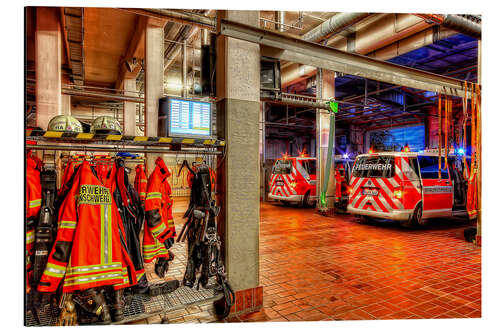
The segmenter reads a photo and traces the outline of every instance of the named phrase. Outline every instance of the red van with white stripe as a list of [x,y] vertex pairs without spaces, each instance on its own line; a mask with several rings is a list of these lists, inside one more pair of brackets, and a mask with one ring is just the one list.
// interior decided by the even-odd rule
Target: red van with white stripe
[[[275,161],[271,174],[269,199],[278,200],[285,204],[292,202],[300,203],[305,207],[312,207],[317,199],[316,194],[316,157],[284,157]],[[335,158],[335,163],[342,181],[341,187],[341,197],[336,199],[336,205],[341,206],[345,209],[348,201],[347,182],[350,176],[352,161],[346,158]]]
[[355,162],[350,182],[351,193],[349,197],[348,212],[358,215],[400,221],[406,225],[425,225],[428,218],[452,216],[454,210],[461,210],[465,207],[466,191],[464,184],[462,159],[451,156],[447,159],[449,168],[445,168],[444,155],[441,159],[442,167],[439,176],[439,158],[437,153],[427,152],[422,153],[410,152],[381,152],[368,154],[358,155]]
[[305,207],[310,207],[314,205],[316,198],[316,158],[312,157],[284,157],[275,161],[271,174],[269,199],[278,200],[286,204],[290,202],[295,202],[302,203]]

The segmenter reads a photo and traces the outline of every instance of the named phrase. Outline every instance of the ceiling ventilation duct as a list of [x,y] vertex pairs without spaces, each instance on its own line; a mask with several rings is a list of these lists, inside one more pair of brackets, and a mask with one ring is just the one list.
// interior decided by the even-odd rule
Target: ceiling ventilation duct
[[338,13],[307,33],[302,36],[302,39],[314,42],[318,42],[323,40],[329,37],[334,34],[342,31],[352,25],[369,16],[371,13]]

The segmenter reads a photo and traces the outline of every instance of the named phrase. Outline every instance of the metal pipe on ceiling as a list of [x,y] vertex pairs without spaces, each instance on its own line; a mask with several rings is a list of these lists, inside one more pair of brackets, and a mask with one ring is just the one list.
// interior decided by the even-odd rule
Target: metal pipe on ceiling
[[468,19],[462,16],[451,14],[436,15],[430,14],[413,14],[416,16],[423,18],[428,21],[438,24],[442,26],[463,34],[481,40],[481,24]]
[[110,100],[127,101],[144,104],[144,98],[135,97],[131,96],[127,96],[114,94],[97,92],[86,91],[84,90],[74,89],[62,88],[61,91],[62,94],[76,96],[88,97],[92,98]]
[[330,37],[331,36],[344,30],[350,26],[371,15],[370,13],[355,13],[339,13],[333,16],[313,29],[302,36],[303,39],[309,41],[318,42]]
[[[398,30],[396,28],[396,20],[395,16],[391,19],[389,14],[379,14],[361,27],[356,26],[356,32],[354,42],[354,51],[359,54],[364,55],[377,50],[373,57],[380,60],[386,60],[395,56],[435,42],[431,28],[426,34],[422,34],[418,40],[409,37],[420,33],[424,30],[429,29],[433,24],[428,23],[424,20],[419,21],[414,15],[408,14],[401,14],[398,18],[398,25],[405,27]],[[316,68],[312,66],[307,66],[295,64],[282,68],[282,87],[286,87],[316,74]],[[347,42],[345,37],[338,35],[328,41],[327,46],[347,52]],[[377,51],[383,47],[393,46],[392,50],[381,52]],[[438,38],[446,38],[450,34],[438,34]]]

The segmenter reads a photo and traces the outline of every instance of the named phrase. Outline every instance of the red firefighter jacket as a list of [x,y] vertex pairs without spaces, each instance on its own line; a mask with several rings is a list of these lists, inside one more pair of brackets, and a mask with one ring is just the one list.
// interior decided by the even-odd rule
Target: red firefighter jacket
[[176,234],[175,227],[172,215],[172,202],[171,189],[167,179],[170,173],[163,160],[159,157],[156,161],[156,167],[148,179],[146,199],[145,203],[146,219],[144,234],[143,249],[145,262],[152,262],[155,258],[162,257],[169,257],[168,252],[163,243],[169,238],[174,238]]
[[147,182],[148,182],[145,171],[144,170],[144,165],[140,164],[136,166],[136,171],[134,183],[134,187],[135,189],[138,193],[141,201],[144,202],[146,198]]
[[26,216],[27,220],[26,229],[26,266],[28,282],[28,290],[32,264],[31,261],[31,257],[33,253],[35,238],[35,226],[37,222],[41,207],[42,198],[42,194],[40,176],[41,162],[37,157],[32,155],[30,150],[27,155],[26,184]]
[[50,255],[44,272],[38,286],[38,290],[42,292],[55,292],[59,284],[63,281],[63,292],[69,292],[107,285],[112,285],[117,289],[136,283],[136,279],[132,263],[123,246],[123,239],[120,234],[120,218],[109,188],[101,183],[92,169],[88,161],[84,161],[78,170],[73,183],[59,210],[58,223],[58,229],[55,243]]

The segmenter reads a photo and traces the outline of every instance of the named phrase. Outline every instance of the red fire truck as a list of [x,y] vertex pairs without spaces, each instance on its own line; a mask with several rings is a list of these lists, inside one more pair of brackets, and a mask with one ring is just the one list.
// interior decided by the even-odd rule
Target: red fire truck
[[403,225],[422,226],[431,218],[452,216],[456,212],[458,216],[465,211],[469,162],[463,164],[463,156],[451,154],[448,157],[448,164],[445,166],[445,156],[441,158],[441,172],[439,172],[439,156],[435,150],[418,153],[414,152],[382,152],[358,155],[355,162],[350,182],[351,193],[349,197],[348,212],[361,216],[365,219],[378,218],[401,221]]
[[[316,157],[291,157],[285,156],[275,161],[271,174],[269,199],[281,201],[283,204],[287,205],[292,202],[298,203],[305,207],[313,207],[317,199],[316,190]],[[336,184],[338,188],[336,200],[336,206],[346,208],[348,200],[348,189],[347,180],[349,180],[352,163],[347,157],[343,158],[336,156],[335,158],[337,183],[340,179],[340,184]]]

